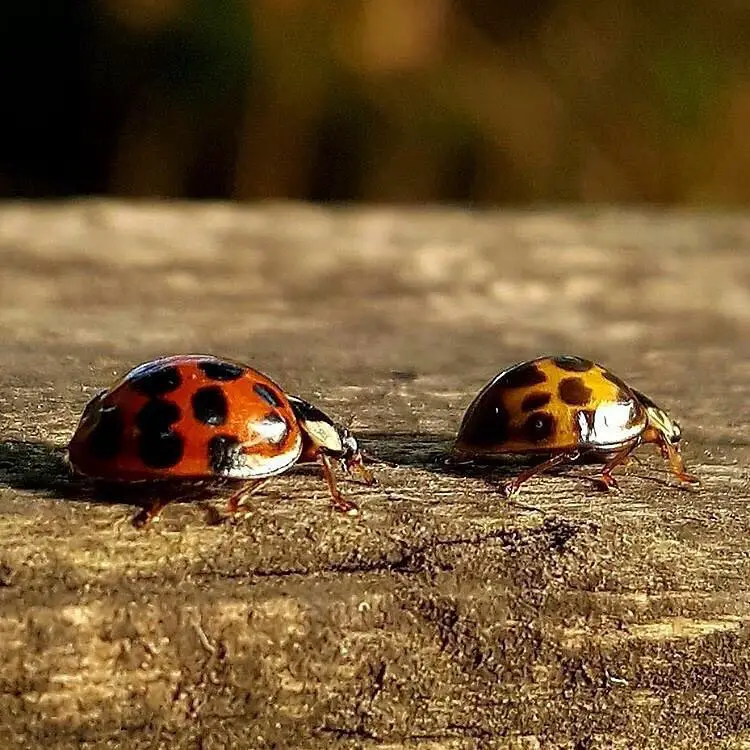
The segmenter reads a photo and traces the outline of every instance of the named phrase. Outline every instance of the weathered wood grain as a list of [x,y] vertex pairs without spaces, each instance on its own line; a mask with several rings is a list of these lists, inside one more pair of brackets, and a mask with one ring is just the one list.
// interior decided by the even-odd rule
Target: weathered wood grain
[[[475,213],[463,211],[112,203],[94,201],[63,204],[6,204],[0,208],[0,741],[3,747],[256,748],[533,748],[750,747],[750,405],[750,216],[608,210]],[[133,506],[93,501],[86,485],[68,478],[61,451],[89,394],[142,359],[177,351],[206,351],[245,359],[350,424],[376,459],[381,488],[347,487],[364,508],[356,520],[331,514],[323,483],[312,473],[284,476],[253,500],[248,517],[234,524],[212,525],[199,505],[170,506],[158,528],[139,533],[130,526]],[[677,488],[650,454],[623,474],[620,494],[600,494],[570,477],[536,479],[513,506],[502,500],[486,476],[447,470],[441,461],[467,403],[489,377],[512,361],[548,352],[578,353],[601,361],[664,405],[684,425],[687,465],[703,479],[700,489]]]

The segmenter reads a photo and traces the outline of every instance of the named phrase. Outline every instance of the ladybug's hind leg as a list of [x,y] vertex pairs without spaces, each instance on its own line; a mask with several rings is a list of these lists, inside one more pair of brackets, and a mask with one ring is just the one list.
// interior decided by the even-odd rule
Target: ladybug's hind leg
[[581,456],[578,450],[558,453],[554,455],[550,458],[523,471],[515,477],[502,485],[502,490],[505,497],[509,498],[514,495],[519,491],[521,485],[534,477],[542,474],[552,469],[566,464],[575,462]]
[[169,504],[169,499],[155,499],[135,515],[132,521],[132,525],[137,529],[144,529],[151,525],[154,521],[158,520],[164,507]]
[[338,488],[333,468],[333,465],[330,457],[321,452],[319,455],[321,462],[325,479],[331,496],[332,504],[335,510],[353,515],[358,513],[358,507],[354,502],[346,499]]
[[[204,482],[187,480],[188,481],[172,481],[156,482],[148,486],[136,485],[144,508],[133,518],[132,523],[135,528],[142,529],[146,528],[159,519],[164,508],[174,502],[198,500],[205,494],[206,490]],[[129,491],[135,491],[135,487]]]

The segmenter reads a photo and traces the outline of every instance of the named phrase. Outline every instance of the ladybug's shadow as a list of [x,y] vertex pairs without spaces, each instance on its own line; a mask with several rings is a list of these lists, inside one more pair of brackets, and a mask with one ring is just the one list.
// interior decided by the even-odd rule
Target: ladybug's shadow
[[85,499],[80,497],[86,488],[85,483],[74,476],[67,463],[65,448],[48,442],[10,439],[0,441],[0,486],[29,491],[49,497],[61,497],[73,499]]
[[[395,432],[391,433],[359,431],[357,435],[366,457],[377,474],[378,464],[395,467],[420,469],[444,476],[482,480],[494,488],[499,488],[507,481],[517,476],[519,472],[544,459],[532,456],[506,455],[494,460],[461,461],[451,458],[451,449],[456,436],[449,434],[413,432]],[[585,461],[554,468],[545,472],[545,476],[557,476],[570,477],[601,491],[601,486],[596,479],[601,463]],[[662,486],[689,492],[693,489],[683,484],[675,484],[667,474],[654,472],[655,466],[643,461],[636,454],[633,458],[633,465],[626,470],[628,476],[635,477]]]
[[406,468],[421,468],[438,470],[448,456],[452,443],[452,437],[448,434],[413,432],[379,432],[358,430],[356,435],[366,461],[376,468],[378,464]]
[[96,481],[74,475],[67,462],[65,448],[48,442],[7,439],[0,442],[0,488],[5,487],[27,491],[43,497],[58,499],[74,502],[94,502],[106,505],[118,505],[125,504],[148,508],[155,498],[168,498],[170,502],[187,502],[212,497],[222,482],[218,481],[209,486],[207,482],[186,482],[117,483]]
[[451,459],[450,453],[455,436],[445,433],[401,432],[378,432],[358,431],[357,435],[366,460],[376,473],[379,465],[410,469],[420,469],[447,476],[469,478],[480,478],[492,483],[513,477],[519,469],[529,465],[529,461],[513,457],[496,462],[461,462]]
[[[7,439],[0,442],[0,486],[31,492],[40,496],[71,501],[145,505],[149,503],[152,487],[159,497],[165,494],[174,495],[173,502],[183,498],[188,500],[211,496],[227,482],[220,480],[199,483],[189,482],[118,483],[95,481],[74,474],[67,463],[65,447],[44,441]],[[450,434],[408,432],[358,432],[366,461],[377,474],[378,465],[423,470],[454,477],[479,478],[492,482],[512,477],[521,464],[512,461],[501,464],[470,464],[449,462],[449,456],[453,438]],[[300,467],[303,471],[312,467]]]
[[[156,497],[174,502],[216,499],[217,494],[231,493],[233,487],[220,479],[207,482],[110,483],[96,482],[75,475],[67,464],[65,448],[45,441],[7,439],[0,442],[0,486],[31,492],[40,496],[77,502],[95,502],[108,505],[127,504],[147,508]],[[419,469],[446,476],[481,480],[496,488],[529,465],[529,461],[518,457],[509,457],[498,462],[457,462],[449,459],[454,436],[449,434],[414,432],[364,432],[358,433],[366,460],[377,475],[379,465],[410,469]],[[631,468],[628,473],[665,486],[671,485],[669,479],[655,476],[650,470],[635,471]],[[573,476],[583,480],[589,479],[578,467],[566,467],[550,473]],[[592,466],[584,472],[590,474]]]

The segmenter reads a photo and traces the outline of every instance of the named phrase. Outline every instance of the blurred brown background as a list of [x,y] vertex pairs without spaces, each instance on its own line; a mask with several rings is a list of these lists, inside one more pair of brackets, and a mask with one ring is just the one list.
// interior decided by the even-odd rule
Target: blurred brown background
[[0,196],[54,196],[88,194],[248,199],[287,198],[326,201],[442,201],[480,204],[587,201],[734,206],[750,200],[750,43],[750,3],[704,0],[688,3],[636,0],[529,0],[515,3],[474,0],[5,0],[0,11],[0,68],[4,95],[0,123]]

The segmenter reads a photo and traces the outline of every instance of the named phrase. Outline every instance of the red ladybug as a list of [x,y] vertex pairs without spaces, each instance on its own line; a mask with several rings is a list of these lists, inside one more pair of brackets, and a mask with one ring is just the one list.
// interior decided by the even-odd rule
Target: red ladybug
[[[333,470],[334,461],[338,461],[346,472],[358,474],[368,485],[375,482],[372,474],[365,466],[355,437],[320,410],[299,397],[287,395],[272,379],[247,365],[207,355],[176,355],[147,362],[136,367],[110,388],[97,394],[87,405],[67,450],[73,470],[94,478],[118,482],[215,478],[248,480],[228,501],[227,512],[234,513],[243,497],[269,479],[299,463],[320,462],[336,510],[356,513],[356,505],[339,492]],[[146,511],[143,524],[157,517],[167,500],[158,500]]]

